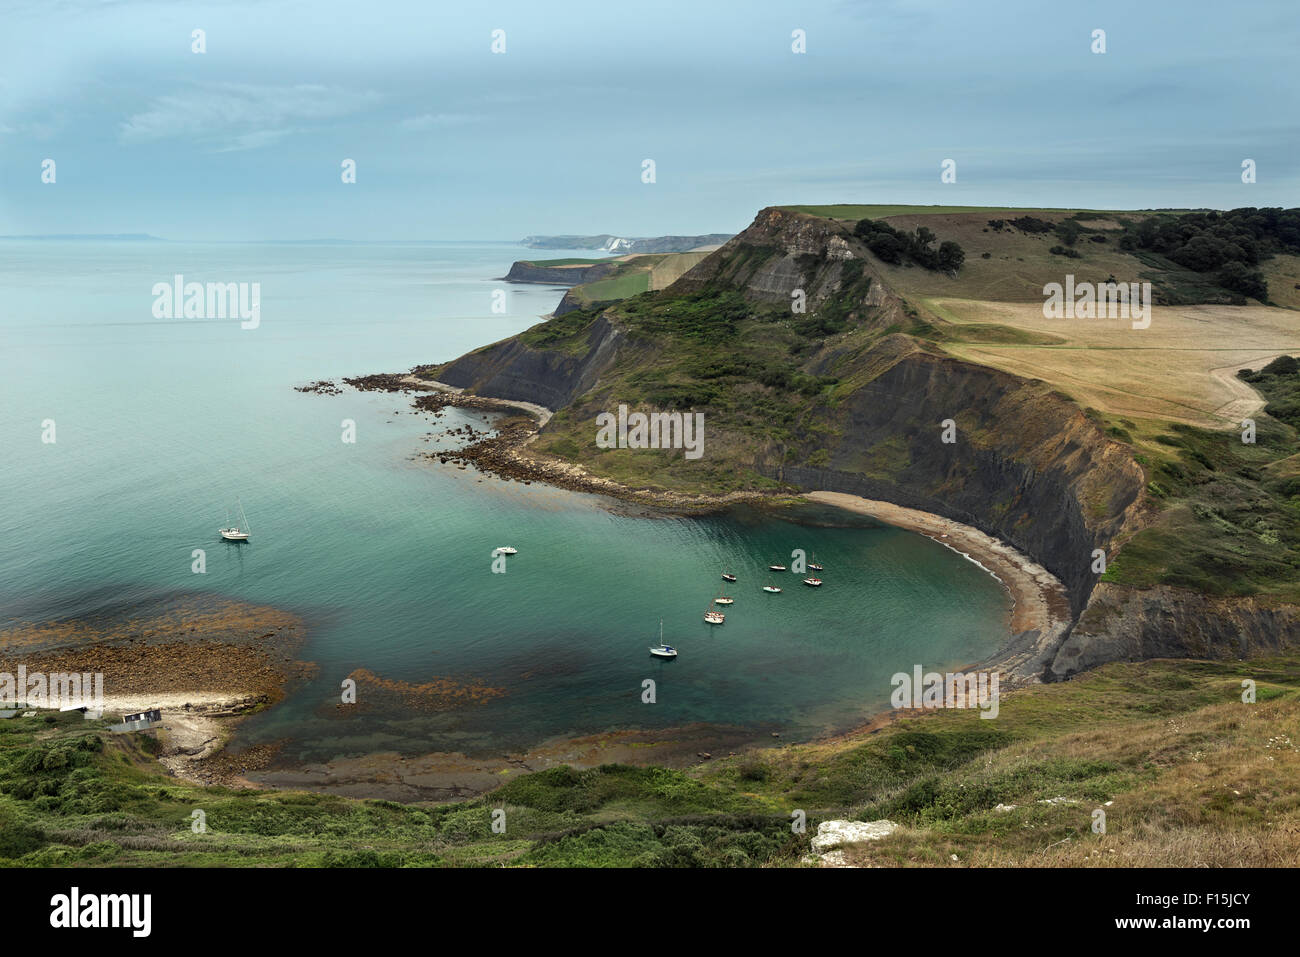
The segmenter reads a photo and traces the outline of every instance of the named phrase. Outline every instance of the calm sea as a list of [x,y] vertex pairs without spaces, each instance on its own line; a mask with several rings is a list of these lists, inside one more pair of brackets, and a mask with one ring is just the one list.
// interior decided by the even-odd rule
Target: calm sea
[[[493,282],[528,251],[513,244],[216,244],[0,240],[0,620],[87,615],[111,599],[125,602],[196,590],[273,605],[302,614],[309,628],[303,656],[319,664],[319,677],[240,731],[251,739],[289,739],[287,755],[309,761],[376,750],[489,752],[523,747],[557,735],[702,722],[782,729],[785,740],[849,726],[886,705],[892,673],[975,661],[998,647],[1009,600],[997,582],[957,554],[922,537],[825,509],[811,509],[794,522],[744,510],[713,518],[632,517],[590,496],[493,480],[413,458],[437,423],[413,414],[401,395],[303,395],[292,388],[312,380],[407,368],[448,358],[523,330],[556,305],[562,289]],[[480,681],[507,693],[486,703],[438,714],[368,713],[343,722],[331,714],[342,678],[359,666],[395,682]],[[237,320],[155,319],[152,288],[177,274],[192,282],[260,282],[260,326],[243,330]],[[819,590],[765,569],[801,547],[827,567]],[[712,629],[701,620],[727,569],[739,575],[726,625]],[[239,497],[255,534],[247,546],[226,545],[215,533]],[[661,620],[680,657],[666,664],[647,657]],[[490,550],[507,543],[520,549],[504,574],[492,574]],[[484,424],[483,416],[452,410],[443,422]],[[207,550],[207,574],[190,571],[194,548]],[[641,703],[643,679],[657,680],[656,704]],[[492,313],[492,292],[505,288],[507,312]],[[341,442],[343,419],[356,422],[356,443]],[[46,419],[54,422],[56,442],[42,443]],[[760,592],[770,580],[786,589],[780,596]]]

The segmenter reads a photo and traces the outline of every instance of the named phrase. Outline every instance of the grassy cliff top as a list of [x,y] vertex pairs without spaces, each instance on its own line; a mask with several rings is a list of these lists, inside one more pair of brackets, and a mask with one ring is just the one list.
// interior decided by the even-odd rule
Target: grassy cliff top
[[[75,712],[0,721],[0,866],[799,866],[821,819],[890,819],[902,828],[883,840],[849,849],[850,861],[886,866],[1263,866],[1293,863],[1300,853],[1300,657],[1245,662],[1159,662],[1111,664],[1069,682],[1003,695],[996,720],[980,720],[977,710],[941,710],[897,721],[877,733],[746,753],[685,771],[616,765],[581,770],[563,766],[511,778],[486,796],[442,805],[413,805],[302,792],[267,792],[195,785],[169,776],[152,760],[161,743],[153,734],[114,735]],[[1242,680],[1257,682],[1257,704],[1241,703]],[[795,809],[807,813],[807,832],[793,834],[790,824]],[[491,832],[494,808],[506,810],[506,834]],[[1092,833],[1093,811],[1105,807],[1106,834]],[[191,812],[204,810],[207,832],[193,834]]]

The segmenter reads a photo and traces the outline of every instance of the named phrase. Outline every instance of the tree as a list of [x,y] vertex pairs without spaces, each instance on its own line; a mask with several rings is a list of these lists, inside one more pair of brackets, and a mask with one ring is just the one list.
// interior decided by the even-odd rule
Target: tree
[[945,241],[939,247],[937,256],[938,268],[953,275],[960,269],[964,262],[964,251],[960,245],[953,241]]

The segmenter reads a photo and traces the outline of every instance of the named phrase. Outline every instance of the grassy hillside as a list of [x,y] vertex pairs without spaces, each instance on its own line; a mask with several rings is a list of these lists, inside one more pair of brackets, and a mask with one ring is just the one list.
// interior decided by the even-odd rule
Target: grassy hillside
[[[885,840],[848,849],[848,860],[878,865],[1177,866],[1255,866],[1293,864],[1300,850],[1300,657],[1243,663],[1155,662],[1110,665],[1064,684],[1040,686],[1004,697],[997,720],[981,720],[975,711],[940,711],[898,721],[875,734],[759,751],[708,763],[688,772],[611,765],[583,770],[561,766],[517,777],[483,798],[432,807],[289,792],[260,792],[196,786],[163,775],[151,759],[159,744],[148,734],[115,736],[75,713],[0,721],[0,865],[41,866],[799,866],[821,819],[890,819],[903,827]],[[807,834],[792,833],[790,814],[798,808],[808,815]],[[1240,702],[1242,679],[1257,682],[1257,703]],[[1107,811],[1106,834],[1091,832],[1094,809]],[[506,833],[492,832],[492,810],[505,809]],[[195,809],[205,812],[206,833],[191,830]]]
[[583,305],[614,302],[630,298],[650,290],[664,289],[709,254],[701,252],[659,254],[636,254],[625,257],[612,275],[595,281],[575,286],[570,290],[570,298]]

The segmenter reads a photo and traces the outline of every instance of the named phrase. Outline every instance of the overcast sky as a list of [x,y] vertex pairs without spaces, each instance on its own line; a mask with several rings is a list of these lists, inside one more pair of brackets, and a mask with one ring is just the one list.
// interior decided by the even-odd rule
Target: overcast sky
[[[1067,2],[1043,0],[859,0],[453,3],[430,0],[269,0],[199,3],[141,0],[0,0],[0,234],[147,232],[173,239],[517,239],[528,233],[664,234],[740,230],[763,205],[838,202],[1100,207],[1296,205],[1300,135],[1297,5],[1295,0]],[[939,182],[944,159],[957,161],[957,183]],[[1241,162],[1256,160],[1258,182],[1241,183]],[[357,183],[341,183],[341,162],[356,160]],[[807,54],[790,51],[794,29],[806,30]],[[56,160],[56,184],[40,182],[44,159]],[[1094,29],[1106,30],[1106,54],[1091,53]],[[506,53],[491,53],[492,30],[505,30]],[[656,161],[656,183],[641,182],[642,160]],[[206,31],[206,53],[191,52],[194,29]]]

